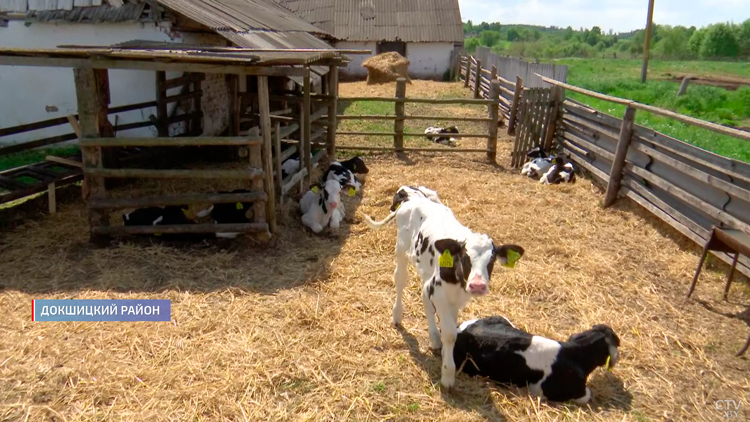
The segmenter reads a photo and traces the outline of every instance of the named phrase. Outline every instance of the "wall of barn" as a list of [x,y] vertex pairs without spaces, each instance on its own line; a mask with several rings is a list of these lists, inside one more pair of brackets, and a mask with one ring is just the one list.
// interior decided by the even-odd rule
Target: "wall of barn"
[[[420,79],[436,79],[441,80],[450,66],[450,55],[454,47],[454,43],[406,43],[406,53],[410,63],[409,73],[411,78]],[[340,70],[343,79],[351,79],[366,78],[367,70],[361,66],[364,60],[376,53],[376,42],[359,42],[344,41],[334,44],[337,49],[363,49],[372,51],[372,55],[365,55],[353,54],[349,56],[352,60],[347,67]]]
[[[77,113],[77,103],[72,69],[66,68],[56,68],[13,66],[0,66],[0,127],[7,127],[64,116]],[[170,41],[168,28],[154,24],[66,24],[32,23],[27,27],[23,21],[10,21],[8,27],[0,27],[0,46],[19,48],[52,48],[64,44],[91,45],[108,45],[136,39],[156,41]],[[153,72],[139,71],[110,70],[111,106],[115,106],[150,101],[155,99],[155,77]],[[72,132],[70,127],[60,126],[1,138],[0,143],[7,144],[28,141]],[[155,107],[110,116],[110,120],[119,124],[133,123],[147,120],[150,114],[156,114]],[[157,132],[152,128],[142,128],[118,133],[119,136],[153,136]],[[169,73],[168,78],[179,74]]]

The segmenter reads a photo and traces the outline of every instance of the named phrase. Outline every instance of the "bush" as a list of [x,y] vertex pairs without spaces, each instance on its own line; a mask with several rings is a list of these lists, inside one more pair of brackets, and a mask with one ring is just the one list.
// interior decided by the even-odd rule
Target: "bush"
[[739,50],[739,45],[733,29],[725,24],[716,24],[709,27],[706,33],[700,49],[700,57],[704,59],[731,58],[737,57]]

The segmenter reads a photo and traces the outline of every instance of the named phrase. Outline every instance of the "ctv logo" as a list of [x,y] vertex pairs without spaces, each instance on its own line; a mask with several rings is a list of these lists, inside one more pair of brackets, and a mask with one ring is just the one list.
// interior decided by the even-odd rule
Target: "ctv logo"
[[739,410],[743,400],[717,400],[715,403],[715,407],[720,413],[725,418],[739,418]]

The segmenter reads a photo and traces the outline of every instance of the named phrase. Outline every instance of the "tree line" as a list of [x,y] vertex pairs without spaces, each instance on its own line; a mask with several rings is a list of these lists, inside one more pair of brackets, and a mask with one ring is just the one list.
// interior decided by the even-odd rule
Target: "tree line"
[[[526,25],[502,25],[498,22],[475,24],[470,20],[464,24],[465,48],[471,53],[479,46],[489,47],[493,52],[519,57],[552,58],[583,57],[640,57],[644,54],[645,30],[640,30],[624,33],[605,32],[599,27],[574,29],[569,26],[567,28]],[[652,29],[651,50],[652,57],[676,60],[733,60],[750,58],[750,18],[741,23],[716,23],[701,28],[655,24]]]

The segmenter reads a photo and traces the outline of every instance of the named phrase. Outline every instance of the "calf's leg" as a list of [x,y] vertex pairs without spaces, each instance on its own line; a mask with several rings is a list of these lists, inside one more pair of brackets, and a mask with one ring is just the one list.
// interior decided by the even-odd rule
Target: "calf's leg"
[[408,259],[406,254],[397,250],[396,255],[396,268],[394,274],[394,278],[396,289],[396,298],[393,309],[393,322],[394,326],[400,326],[402,321],[403,313],[403,292],[408,283]]
[[314,216],[310,213],[303,215],[301,219],[303,224],[304,225],[309,228],[315,233],[319,233],[324,229]]
[[436,319],[436,309],[429,295],[429,287],[431,282],[427,281],[423,286],[422,293],[422,298],[426,316],[428,323],[428,331],[430,339],[431,347],[433,351],[439,351],[441,348],[441,343],[440,334],[438,330]]
[[[441,349],[442,359],[441,383],[444,388],[451,388],[455,383],[455,373],[456,369],[453,357],[453,353],[457,335],[457,310],[452,309],[453,307],[441,300],[434,301],[440,322],[440,335],[442,342],[442,351]],[[433,296],[434,299],[439,296]]]

